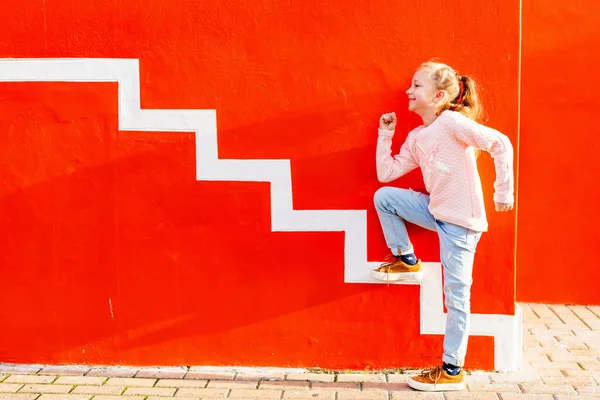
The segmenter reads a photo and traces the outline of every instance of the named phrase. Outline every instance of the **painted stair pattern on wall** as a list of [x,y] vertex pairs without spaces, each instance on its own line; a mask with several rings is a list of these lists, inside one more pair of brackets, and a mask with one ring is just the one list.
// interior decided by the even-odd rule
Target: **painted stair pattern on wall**
[[[139,63],[138,59],[99,59],[77,58],[73,59],[0,59],[0,81],[9,82],[118,82],[119,131],[194,132],[196,147],[196,178],[200,181],[233,181],[270,182],[272,231],[345,232],[344,255],[344,281],[349,284],[386,284],[369,278],[369,271],[380,264],[367,261],[367,219],[366,210],[293,210],[292,185],[290,160],[272,160],[264,159],[248,160],[218,159],[216,110],[189,110],[141,109]],[[496,370],[507,371],[518,370],[521,364],[522,346],[521,338],[522,322],[521,310],[517,305],[515,315],[483,314],[473,314],[471,322],[471,336],[494,336],[494,364]],[[420,334],[444,334],[446,319],[443,306],[442,271],[440,263],[423,263],[424,275],[422,282],[402,282],[393,284],[420,284]]]

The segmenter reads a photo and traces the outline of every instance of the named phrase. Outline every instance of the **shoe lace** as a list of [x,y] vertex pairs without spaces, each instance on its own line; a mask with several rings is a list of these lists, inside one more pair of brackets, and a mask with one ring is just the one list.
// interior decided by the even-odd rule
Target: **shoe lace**
[[393,264],[397,261],[398,257],[393,254],[388,254],[384,259],[385,262],[380,265],[380,269],[383,268],[386,274],[386,281],[388,287],[389,285],[389,276],[390,270]]
[[431,380],[435,383],[441,378],[442,373],[442,369],[441,365],[431,369],[424,370],[421,372],[421,376],[425,378],[427,378]]

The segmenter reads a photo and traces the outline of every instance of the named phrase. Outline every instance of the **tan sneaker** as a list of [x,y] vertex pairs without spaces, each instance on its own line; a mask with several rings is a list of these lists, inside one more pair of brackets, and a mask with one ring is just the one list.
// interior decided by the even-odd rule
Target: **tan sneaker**
[[386,260],[392,260],[389,262],[383,263],[380,267],[370,272],[370,276],[375,279],[388,282],[392,281],[407,280],[421,280],[423,275],[421,268],[421,262],[419,259],[415,265],[409,265],[403,262],[400,257],[391,254],[386,257]]
[[411,377],[408,382],[408,385],[415,390],[424,391],[449,391],[464,390],[465,388],[464,375],[464,370],[461,369],[460,373],[455,376],[450,375],[445,372],[441,366],[439,366],[433,369],[423,371],[420,375]]

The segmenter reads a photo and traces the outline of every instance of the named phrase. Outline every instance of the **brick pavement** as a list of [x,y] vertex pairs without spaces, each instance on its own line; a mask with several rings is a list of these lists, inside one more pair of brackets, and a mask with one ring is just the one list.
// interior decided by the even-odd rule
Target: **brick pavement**
[[452,400],[577,400],[600,399],[600,307],[522,304],[524,319],[524,369],[515,373],[471,372],[467,377],[467,390],[462,392],[444,393],[419,393],[408,388],[406,381],[414,371],[399,373],[328,373],[317,371],[252,368],[171,367],[157,368],[22,365],[0,364],[0,400],[166,400],[171,396],[177,400],[200,399],[346,399],[391,400],[395,399]]

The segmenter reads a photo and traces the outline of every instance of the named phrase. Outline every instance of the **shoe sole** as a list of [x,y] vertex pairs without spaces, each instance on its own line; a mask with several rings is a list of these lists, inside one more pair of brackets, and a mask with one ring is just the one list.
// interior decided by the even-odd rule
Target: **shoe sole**
[[459,383],[448,383],[436,385],[434,384],[427,384],[416,381],[412,379],[409,379],[408,384],[410,388],[420,391],[432,392],[445,391],[456,391],[465,390],[466,386],[464,381]]
[[423,271],[413,272],[389,273],[379,272],[375,271],[371,271],[370,276],[375,279],[381,281],[386,281],[392,282],[406,280],[422,280],[423,276]]

